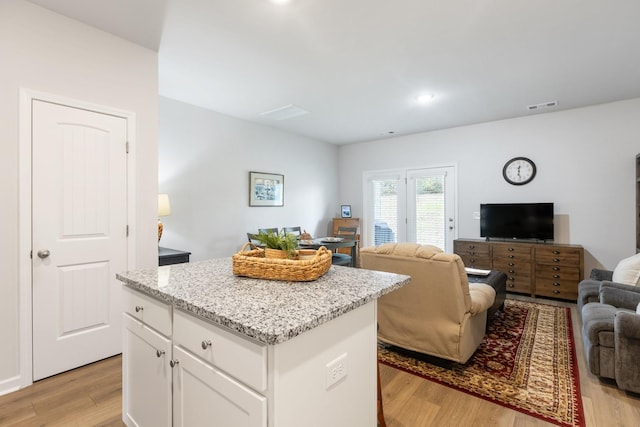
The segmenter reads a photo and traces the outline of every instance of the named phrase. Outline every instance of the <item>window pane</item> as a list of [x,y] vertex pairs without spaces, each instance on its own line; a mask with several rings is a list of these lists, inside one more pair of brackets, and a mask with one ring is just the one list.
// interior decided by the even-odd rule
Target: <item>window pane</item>
[[430,176],[416,177],[415,181],[416,185],[415,191],[416,221],[416,242],[420,244],[427,244],[436,246],[445,249],[445,213],[444,178],[443,174],[438,176]]
[[373,180],[372,183],[373,192],[372,196],[374,221],[373,222],[373,230],[370,230],[374,238],[374,245],[379,245],[388,242],[397,242],[398,220],[398,179],[385,179],[383,180]]

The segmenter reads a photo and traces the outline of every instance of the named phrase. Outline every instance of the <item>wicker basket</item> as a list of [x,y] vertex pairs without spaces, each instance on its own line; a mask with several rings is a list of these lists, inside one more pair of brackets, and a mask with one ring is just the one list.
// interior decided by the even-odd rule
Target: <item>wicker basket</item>
[[[315,253],[315,256],[310,259],[297,260],[287,259],[265,258],[263,249],[256,248],[252,243],[248,242],[243,245],[240,251],[232,256],[233,272],[234,275],[263,279],[289,281],[311,281],[315,280],[327,272],[331,266],[332,256],[331,252],[324,247],[320,247]],[[249,245],[253,249],[246,250]]]

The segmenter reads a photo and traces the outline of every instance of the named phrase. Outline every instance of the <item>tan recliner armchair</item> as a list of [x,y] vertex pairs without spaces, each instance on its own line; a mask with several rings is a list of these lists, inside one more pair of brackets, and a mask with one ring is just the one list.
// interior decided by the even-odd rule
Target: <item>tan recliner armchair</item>
[[378,302],[378,337],[381,341],[407,349],[462,363],[466,363],[481,343],[485,333],[487,311],[493,304],[496,293],[490,285],[479,283],[469,284],[462,260],[458,255],[446,253],[434,246],[411,243],[389,243],[376,247],[368,247],[361,250],[362,268],[410,275],[412,279],[409,284],[380,298]]

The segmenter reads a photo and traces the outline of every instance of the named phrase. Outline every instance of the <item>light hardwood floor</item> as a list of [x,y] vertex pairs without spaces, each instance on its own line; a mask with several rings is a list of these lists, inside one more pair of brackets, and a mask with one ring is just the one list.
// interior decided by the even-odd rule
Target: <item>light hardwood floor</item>
[[[118,356],[37,382],[33,385],[22,390],[0,397],[0,426],[79,426],[124,426],[121,420],[121,357]],[[531,426],[549,426],[553,425],[540,420],[380,364],[385,419],[388,427]],[[572,317],[580,375],[583,403],[587,427],[635,426],[640,424],[640,396],[619,391],[613,382],[603,382],[587,372],[581,338],[581,324],[574,305],[539,298],[538,302],[572,307]],[[517,297],[524,300],[532,300],[525,297]]]

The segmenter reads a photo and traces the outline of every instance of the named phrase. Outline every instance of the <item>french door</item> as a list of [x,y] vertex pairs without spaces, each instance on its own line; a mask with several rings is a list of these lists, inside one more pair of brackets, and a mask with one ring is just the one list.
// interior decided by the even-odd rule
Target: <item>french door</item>
[[453,166],[432,168],[410,169],[376,172],[368,172],[364,174],[365,195],[364,232],[363,238],[365,245],[378,245],[388,242],[412,242],[437,246],[447,252],[452,252],[455,235],[455,170]]

